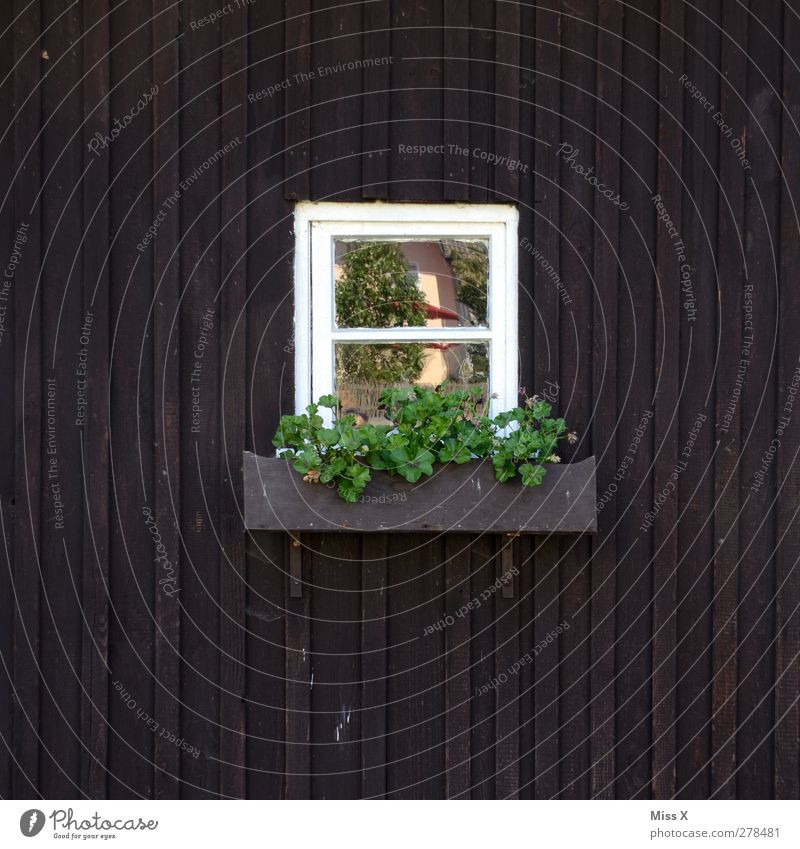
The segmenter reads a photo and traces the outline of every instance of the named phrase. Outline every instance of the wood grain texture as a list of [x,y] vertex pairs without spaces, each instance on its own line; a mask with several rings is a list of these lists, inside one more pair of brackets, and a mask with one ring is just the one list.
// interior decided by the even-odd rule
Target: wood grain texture
[[[783,19],[779,5],[751,3],[747,34],[747,85],[744,95],[747,108],[745,131],[748,159],[762,164],[746,178],[743,244],[748,283],[753,284],[752,297],[759,310],[747,374],[747,391],[741,401],[742,431],[740,495],[743,504],[738,526],[742,548],[737,573],[739,588],[738,628],[737,761],[734,777],[737,797],[745,786],[752,798],[771,798],[774,792],[774,773],[775,578],[775,501],[776,464],[769,463],[760,488],[754,484],[776,427],[777,385],[776,351],[778,318],[779,198],[776,191],[780,178],[780,163],[775,154],[780,145],[782,114],[780,99],[783,64],[774,46],[774,37],[781,38]],[[736,159],[732,151],[724,150],[725,155]]]
[[[663,505],[662,518],[653,530],[653,598],[652,765],[654,798],[672,798],[676,788],[676,702],[677,660],[675,650],[677,634],[677,577],[675,565],[678,554],[678,504],[675,498]],[[659,459],[654,478],[655,491],[660,492],[667,485],[678,458],[679,418],[676,413],[681,391],[680,353],[681,321],[680,289],[675,283],[681,273],[674,254],[675,237],[663,226],[656,231],[655,269],[658,285],[658,298],[655,347],[656,391],[652,422],[652,433]],[[684,233],[680,180],[683,158],[683,138],[675,130],[684,121],[683,106],[684,90],[675,71],[684,67],[684,9],[678,4],[662,6],[659,39],[659,56],[663,63],[659,68],[659,148],[663,154],[659,163],[656,192],[664,209],[668,210],[679,234]]]
[[[795,4],[742,2],[401,0],[244,2],[206,26],[196,22],[219,9],[218,0],[65,3],[16,0],[0,9],[0,102],[9,116],[0,134],[0,382],[6,402],[0,410],[0,509],[6,562],[0,572],[0,795],[4,798],[654,798],[797,798],[800,786],[798,444],[797,379],[797,310],[800,26]],[[519,374],[528,392],[546,393],[580,438],[537,491],[496,485],[491,470],[449,469],[415,489],[398,480],[371,484],[365,504],[349,505],[268,457],[279,417],[294,411],[293,212],[295,200],[332,198],[426,202],[506,200],[519,206]],[[673,239],[652,199],[658,194],[687,250],[696,316],[690,321]],[[50,412],[69,522],[57,528],[50,477]],[[75,425],[76,354],[87,346],[86,421]],[[196,422],[191,375],[204,314],[210,314]],[[181,590],[170,597],[144,507],[149,508]],[[123,119],[155,83],[159,94],[99,150],[88,145]],[[292,581],[292,551],[283,512],[300,517],[300,581]],[[262,485],[275,471],[282,500],[269,515]],[[642,522],[678,469],[681,473],[653,522]],[[183,180],[210,159],[163,217],[158,214]],[[144,716],[195,749],[197,757],[154,731]],[[89,346],[77,343],[88,311],[94,316]],[[517,171],[489,162],[489,155],[519,158]],[[437,147],[431,154],[400,153],[400,144]],[[592,178],[621,195],[624,207],[599,191]],[[319,498],[327,528],[307,510]],[[558,152],[565,142],[579,152],[571,162]],[[511,564],[514,584],[496,583]]]
[[388,537],[384,535],[362,535],[361,622],[361,702],[362,706],[361,725],[361,798],[385,798],[387,783],[387,628]]
[[[86,619],[82,658],[82,678],[84,685],[81,732],[85,747],[82,768],[82,788],[90,798],[105,798],[107,791],[106,773],[109,729],[108,705],[109,567],[109,533],[110,513],[108,435],[110,416],[108,387],[110,324],[108,267],[105,260],[108,241],[109,177],[108,162],[94,161],[83,179],[83,297],[84,317],[89,311],[93,314],[91,342],[92,365],[87,376],[87,409],[91,411],[86,420],[83,443],[83,588]],[[84,144],[105,127],[109,119],[109,68],[104,60],[109,46],[108,27],[92,26],[109,11],[105,0],[84,5],[84,30],[92,29],[83,40],[83,90]],[[92,155],[87,146],[84,162],[88,167]]]
[[[247,290],[246,267],[247,231],[247,150],[244,144],[234,149],[221,163],[222,205],[220,247],[221,291],[217,300],[219,305],[220,356],[225,364],[220,381],[223,424],[226,440],[221,446],[220,509],[219,543],[221,548],[220,602],[222,608],[220,678],[222,693],[220,711],[220,793],[237,799],[246,797],[246,711],[245,698],[247,673],[245,616],[247,596],[245,538],[240,532],[239,517],[243,500],[241,469],[238,459],[245,446],[245,422],[235,413],[246,406],[246,343],[245,310]],[[222,20],[221,85],[222,135],[224,139],[247,138],[247,46],[248,18],[246,7]]]
[[[800,689],[800,665],[796,662],[800,654],[800,571],[797,566],[800,555],[800,531],[796,508],[787,494],[798,490],[800,483],[796,459],[800,442],[796,425],[783,435],[777,469],[778,500],[776,522],[776,604],[775,775],[775,797],[785,799],[797,798],[800,793],[800,752],[796,743],[800,736],[800,708],[796,696]],[[800,354],[795,348],[789,316],[796,315],[799,309],[797,288],[785,283],[798,262],[800,223],[797,198],[800,187],[800,150],[792,143],[794,128],[800,118],[800,94],[798,70],[787,56],[784,60],[782,97],[788,113],[782,124],[782,159],[783,181],[781,207],[781,236],[780,335],[777,416],[785,418],[792,387],[797,383]],[[800,36],[797,17],[787,7],[784,14],[784,41],[790,43]]]
[[[715,419],[718,448],[715,459],[714,537],[716,545],[713,567],[714,592],[712,697],[714,708],[711,724],[713,758],[711,764],[711,791],[716,798],[735,798],[736,789],[733,777],[736,765],[736,730],[738,663],[738,618],[739,590],[737,574],[740,561],[741,469],[740,459],[742,442],[740,398],[748,366],[744,365],[752,345],[753,327],[745,327],[747,302],[752,307],[752,296],[748,294],[742,242],[744,228],[746,171],[731,156],[720,159],[720,179],[725,189],[724,201],[719,204],[718,244],[720,292],[719,321],[727,330],[720,337],[717,355],[720,365],[717,382]],[[747,72],[746,55],[741,46],[746,42],[747,10],[744,5],[726,6],[722,14],[722,24],[728,36],[721,43],[721,69],[728,84],[720,86],[720,110],[730,117],[731,126],[744,133],[746,109],[741,95],[746,86]]]
[[[15,328],[14,302],[12,298],[2,303],[3,332],[0,341],[0,387],[8,401],[0,411],[0,444],[9,450],[12,461],[4,464],[0,473],[0,560],[4,567],[0,572],[0,660],[4,673],[0,680],[0,737],[9,748],[13,739],[13,718],[16,711],[13,693],[13,679],[9,664],[12,660],[15,620],[13,591],[14,571],[14,534],[16,521],[15,472],[13,457],[10,452],[15,442],[15,389],[16,371],[14,366]],[[0,12],[0,50],[0,67],[6,84],[0,86],[0,109],[10,116],[14,99],[14,37],[11,22],[13,18],[14,4],[7,4]],[[0,144],[0,155],[4,164],[0,169],[0,185],[4,194],[11,190],[14,176],[15,133],[9,132]],[[12,245],[17,228],[13,207],[7,204],[0,212],[0,238]],[[0,796],[10,799],[13,767],[11,757],[0,758]]]
[[245,492],[245,523],[252,530],[346,531],[411,533],[418,530],[464,532],[543,532],[561,533],[594,532],[595,526],[594,459],[590,458],[575,464],[550,467],[542,484],[535,488],[499,484],[487,464],[470,463],[447,467],[429,480],[413,486],[400,478],[381,474],[368,483],[362,494],[363,502],[356,504],[345,503],[334,489],[321,486],[307,487],[288,461],[261,457],[245,451],[244,458]]
[[285,0],[285,18],[286,46],[284,74],[276,83],[285,89],[284,106],[286,115],[283,124],[285,130],[283,154],[284,158],[284,191],[287,199],[303,199],[309,196],[311,160],[310,153],[311,121],[311,92],[308,74],[312,71],[311,60],[311,0]]
[[[161,224],[153,247],[158,306],[153,316],[154,375],[156,400],[153,410],[157,444],[154,509],[162,539],[171,557],[176,581],[180,587],[180,535],[175,513],[180,500],[180,462],[181,417],[179,363],[180,333],[176,322],[181,296],[180,270],[176,255],[181,237],[178,216],[170,216]],[[179,123],[176,116],[179,106],[179,53],[175,38],[180,31],[179,11],[165,3],[155,3],[152,29],[154,46],[153,73],[159,88],[159,96],[154,102],[152,142],[155,174],[153,185],[154,204],[158,209],[180,188],[179,158],[174,155],[179,142]],[[180,606],[176,598],[159,591],[155,599],[155,718],[163,728],[176,729],[180,726]],[[155,737],[155,795],[159,798],[178,799],[180,792],[180,750],[161,735]]]
[[[720,145],[719,129],[694,102],[685,106],[682,161],[684,182],[693,187],[690,204],[683,203],[680,231],[693,270],[690,285],[682,280],[675,310],[671,336],[679,340],[680,355],[670,357],[680,372],[680,403],[671,405],[678,423],[678,442],[672,464],[680,473],[676,517],[665,526],[674,528],[677,536],[677,567],[673,566],[677,601],[676,664],[676,751],[674,759],[677,797],[689,799],[708,796],[710,772],[708,761],[711,730],[707,718],[711,710],[710,679],[713,654],[709,636],[712,629],[713,581],[708,565],[714,557],[713,529],[706,516],[692,508],[697,501],[712,503],[714,482],[712,473],[716,440],[711,417],[714,407],[711,397],[718,299],[715,249],[718,225],[716,188],[705,176],[718,170],[720,158],[734,154]],[[719,101],[719,76],[714,67],[719,64],[720,34],[712,22],[719,4],[714,0],[706,0],[687,12],[685,27],[687,39],[682,70],[715,102]],[[661,493],[667,482],[662,474],[653,489]],[[672,280],[678,281],[681,269],[674,263]],[[673,204],[683,201],[677,194]]]
[[470,550],[471,537],[467,535],[448,534],[445,541],[445,578],[446,584],[445,607],[445,624],[452,620],[446,631],[446,739],[447,799],[468,798],[470,787],[470,704],[472,696],[470,689],[470,638],[471,634],[470,597],[470,571],[471,567]]
[[[598,535],[592,546],[591,566],[592,578],[590,686],[591,694],[590,794],[592,798],[613,798],[615,766],[615,665],[614,637],[616,632],[615,610],[617,556],[625,551],[617,542],[616,525],[619,506],[617,475],[621,475],[620,463],[628,452],[631,443],[622,446],[620,458],[617,449],[617,411],[620,397],[617,384],[619,315],[617,307],[620,266],[619,256],[620,210],[596,197],[594,215],[596,224],[594,265],[592,397],[595,405],[592,427],[593,446],[598,455]],[[622,87],[622,7],[611,0],[602,0],[598,5],[597,55],[605,58],[597,70],[596,88],[597,94],[595,161],[598,178],[606,185],[619,185],[622,163],[620,158]]]
[[15,272],[14,306],[15,324],[15,515],[19,517],[14,536],[14,589],[16,598],[12,655],[8,663],[14,684],[12,763],[12,793],[18,798],[29,798],[37,794],[39,783],[39,750],[40,684],[38,670],[39,657],[40,587],[41,565],[37,551],[41,518],[40,493],[42,485],[42,432],[43,380],[41,345],[41,307],[35,296],[41,257],[41,207],[33,205],[41,180],[41,141],[37,138],[42,96],[37,86],[40,76],[40,58],[31,46],[37,39],[42,24],[39,5],[28,8],[25,2],[14,2],[15,19],[19,15],[14,43],[14,101],[27,104],[14,118],[14,141],[20,173],[13,185],[16,228],[28,222],[25,262]]

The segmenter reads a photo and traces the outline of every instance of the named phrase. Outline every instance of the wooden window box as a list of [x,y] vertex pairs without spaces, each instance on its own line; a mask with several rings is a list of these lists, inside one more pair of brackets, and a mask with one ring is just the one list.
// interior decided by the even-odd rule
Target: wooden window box
[[524,488],[518,480],[501,484],[497,482],[491,463],[478,461],[439,468],[433,476],[412,484],[397,476],[377,472],[365,489],[361,501],[355,504],[345,503],[333,488],[305,483],[288,461],[244,452],[244,477],[245,523],[247,530],[311,532],[373,532],[562,533],[595,533],[597,522],[594,456],[578,463],[549,466],[543,485],[535,488]]

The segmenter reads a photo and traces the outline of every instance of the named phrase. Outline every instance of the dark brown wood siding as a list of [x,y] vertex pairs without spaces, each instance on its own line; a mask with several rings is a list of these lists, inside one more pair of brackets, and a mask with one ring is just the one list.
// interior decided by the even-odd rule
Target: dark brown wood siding
[[[784,797],[800,795],[798,447],[800,410],[786,411],[798,383],[800,123],[800,22],[795,2],[433,0],[189,2],[16,0],[0,7],[0,145],[3,314],[0,497],[5,567],[0,572],[0,796],[75,797]],[[306,535],[293,555],[287,534],[243,533],[242,452],[267,454],[279,417],[294,404],[292,204],[300,200],[515,202],[520,219],[520,376],[529,392],[558,391],[557,407],[582,437],[564,459],[597,458],[598,536],[560,539],[462,535]],[[509,548],[516,572],[512,589],[497,584]],[[509,156],[519,167],[493,166],[487,156]],[[411,145],[442,146],[437,153],[409,154]]]

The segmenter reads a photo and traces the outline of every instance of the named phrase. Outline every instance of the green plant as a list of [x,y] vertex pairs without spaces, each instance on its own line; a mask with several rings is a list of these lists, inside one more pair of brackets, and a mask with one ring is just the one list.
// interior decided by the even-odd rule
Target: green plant
[[325,427],[319,412],[320,407],[339,411],[338,399],[332,395],[324,396],[299,416],[283,416],[273,443],[304,477],[305,482],[334,485],[344,500],[355,503],[370,478],[372,470],[383,470],[415,483],[424,475],[432,475],[434,463],[463,463],[475,458],[491,457],[497,479],[503,483],[519,474],[524,486],[541,485],[546,473],[545,464],[561,462],[556,450],[560,440],[576,441],[577,436],[569,431],[563,418],[551,418],[551,405],[537,397],[525,398],[522,406],[491,418],[482,413],[481,389],[446,393],[444,385],[434,389],[385,389],[379,403],[389,424],[358,426],[354,415],[337,416],[332,427]]
[[[336,284],[336,312],[338,327],[364,327],[377,328],[411,326],[424,326],[427,320],[426,299],[415,275],[410,272],[408,262],[397,243],[385,242],[364,242],[354,244],[341,260],[342,273]],[[337,357],[338,376],[347,380],[387,383],[416,380],[423,370],[424,345],[412,343],[404,345],[341,345]]]

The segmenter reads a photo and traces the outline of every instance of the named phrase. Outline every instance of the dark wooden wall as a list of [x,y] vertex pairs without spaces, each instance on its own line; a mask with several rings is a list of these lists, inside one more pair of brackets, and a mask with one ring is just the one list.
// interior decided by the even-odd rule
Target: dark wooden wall
[[[800,185],[800,8],[795,0],[566,0],[562,2],[253,0],[200,27],[195,22],[225,7],[221,0],[39,0],[0,4],[2,272],[26,223],[0,344],[3,562],[0,572],[0,794],[4,797],[617,797],[797,797],[800,790],[798,452],[800,412],[775,436],[800,357],[797,190]],[[520,249],[520,381],[532,392],[559,383],[558,409],[582,435],[573,457],[597,456],[601,530],[596,538],[520,539],[511,543],[518,573],[512,598],[492,591],[505,539],[377,535],[305,537],[302,596],[289,593],[286,538],[274,534],[245,541],[241,513],[241,451],[267,452],[279,416],[292,403],[292,212],[294,198],[344,200],[516,202],[521,230],[555,271]],[[671,233],[655,216],[659,193],[685,246],[695,313],[687,312]],[[97,156],[87,146],[156,84],[158,93]],[[628,207],[613,205],[556,153],[564,142]],[[302,80],[295,73],[381,56],[392,62]],[[80,349],[88,362],[86,422],[76,426]],[[641,523],[678,467],[677,484],[650,529]],[[526,167],[513,173],[472,155],[473,150],[515,157]],[[544,639],[546,647],[501,685],[479,693]],[[484,593],[480,607],[426,636],[424,630]],[[205,313],[211,320],[198,380],[191,382]],[[679,78],[684,74],[732,130],[726,132]],[[399,145],[445,145],[445,155],[407,156]],[[761,487],[753,487],[765,453],[778,438]],[[87,310],[94,316],[88,345],[79,340]],[[153,242],[136,248],[163,209]],[[731,140],[744,146],[750,169],[737,158]],[[551,274],[563,279],[570,303],[560,297]],[[275,95],[247,97],[289,79]]]

